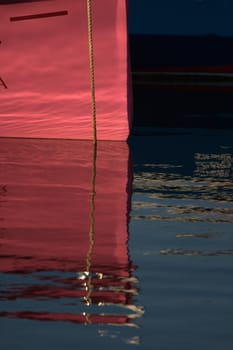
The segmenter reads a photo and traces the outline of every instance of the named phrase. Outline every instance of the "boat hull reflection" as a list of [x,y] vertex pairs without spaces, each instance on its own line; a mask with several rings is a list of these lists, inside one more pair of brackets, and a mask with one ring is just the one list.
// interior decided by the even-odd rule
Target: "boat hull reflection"
[[[1,309],[0,316],[52,321],[59,320],[81,323],[94,323],[133,324],[132,320],[138,315],[138,310],[133,304],[133,296],[137,294],[136,279],[133,275],[133,266],[128,255],[128,226],[131,190],[132,184],[128,145],[126,143],[100,142],[96,149],[91,143],[83,141],[13,140],[1,139],[1,157],[2,169],[0,177],[1,189],[0,201],[1,209],[1,242],[0,249],[1,261],[0,272],[10,281],[1,293],[1,300],[14,304],[23,300],[31,300],[30,309]],[[77,305],[79,312],[74,312],[72,307],[66,310],[65,301],[69,300],[69,305]],[[102,314],[101,307],[105,310],[110,306],[117,309],[113,312]],[[48,300],[55,306],[55,310],[46,311]],[[56,301],[64,306],[64,310],[60,313],[56,306]],[[20,276],[20,283],[15,282]]]

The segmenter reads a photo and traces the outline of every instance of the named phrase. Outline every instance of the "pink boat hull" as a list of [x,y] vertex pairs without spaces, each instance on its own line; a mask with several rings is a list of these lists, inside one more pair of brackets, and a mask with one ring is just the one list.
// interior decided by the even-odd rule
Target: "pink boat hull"
[[[0,137],[60,138],[71,139],[93,139],[92,120],[87,15],[87,0],[57,0],[53,1],[26,2],[8,5],[0,5],[1,38],[0,51],[0,103],[1,107],[0,116]],[[129,134],[131,125],[131,103],[130,99],[131,91],[129,77],[127,27],[127,0],[99,0],[92,2],[93,32],[97,126],[97,138],[101,140],[126,140]]]

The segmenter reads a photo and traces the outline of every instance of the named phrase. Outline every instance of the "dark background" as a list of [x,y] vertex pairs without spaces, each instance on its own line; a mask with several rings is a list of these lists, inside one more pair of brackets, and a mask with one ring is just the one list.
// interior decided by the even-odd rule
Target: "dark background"
[[193,35],[214,34],[226,36],[233,35],[233,27],[232,23],[233,9],[233,0],[130,0],[129,29],[131,33],[142,33],[163,34],[184,35],[182,34]]

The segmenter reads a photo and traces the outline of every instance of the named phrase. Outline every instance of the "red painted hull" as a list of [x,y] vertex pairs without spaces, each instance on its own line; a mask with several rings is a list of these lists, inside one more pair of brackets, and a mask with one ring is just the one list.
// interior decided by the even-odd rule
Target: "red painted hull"
[[[0,6],[1,37],[0,54],[0,92],[0,137],[60,138],[71,139],[89,139],[93,138],[90,79],[87,15],[87,0],[58,0],[52,1],[24,2]],[[131,129],[130,87],[128,61],[127,21],[127,0],[99,0],[92,3],[94,56],[97,121],[97,139],[102,140],[126,140]]]

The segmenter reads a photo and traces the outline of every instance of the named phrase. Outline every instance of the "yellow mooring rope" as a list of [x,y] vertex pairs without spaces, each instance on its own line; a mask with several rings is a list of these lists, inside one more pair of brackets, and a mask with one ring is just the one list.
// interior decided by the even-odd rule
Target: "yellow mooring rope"
[[91,93],[92,116],[93,139],[93,141],[94,145],[97,141],[96,117],[96,109],[95,88],[95,82],[94,61],[94,57],[93,36],[93,31],[92,10],[92,0],[87,0],[87,7],[88,27],[88,35],[89,53],[90,73]]

